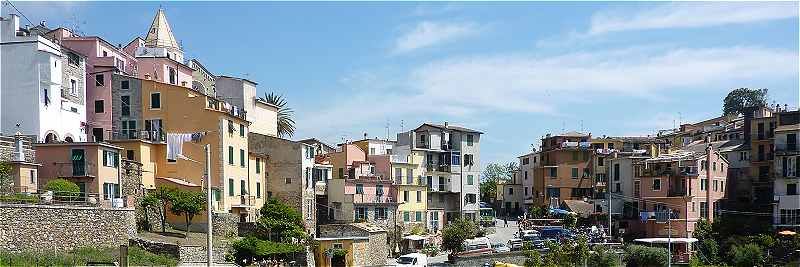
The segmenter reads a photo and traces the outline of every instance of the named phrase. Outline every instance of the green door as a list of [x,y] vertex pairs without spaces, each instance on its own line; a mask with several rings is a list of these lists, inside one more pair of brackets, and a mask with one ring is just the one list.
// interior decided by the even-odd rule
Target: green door
[[85,157],[85,153],[83,149],[73,149],[71,158],[72,162],[72,176],[85,176],[86,174]]

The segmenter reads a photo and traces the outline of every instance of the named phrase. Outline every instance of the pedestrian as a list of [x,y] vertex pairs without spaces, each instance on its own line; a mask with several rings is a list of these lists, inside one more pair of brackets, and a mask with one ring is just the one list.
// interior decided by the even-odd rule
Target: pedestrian
[[503,227],[508,227],[508,223],[507,218],[504,218],[504,224],[505,226]]

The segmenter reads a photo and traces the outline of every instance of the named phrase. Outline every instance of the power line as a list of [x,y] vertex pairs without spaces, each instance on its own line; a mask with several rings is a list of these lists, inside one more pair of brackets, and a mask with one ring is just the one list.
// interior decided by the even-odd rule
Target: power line
[[28,19],[28,17],[17,8],[10,0],[6,0],[7,3],[18,13],[32,26],[36,25],[32,22],[32,21]]

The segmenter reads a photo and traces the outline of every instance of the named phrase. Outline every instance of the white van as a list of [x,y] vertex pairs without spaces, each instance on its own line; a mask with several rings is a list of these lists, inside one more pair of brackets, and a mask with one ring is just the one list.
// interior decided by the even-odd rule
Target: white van
[[427,255],[420,253],[412,253],[404,255],[403,255],[398,258],[397,258],[395,266],[427,266]]
[[487,237],[478,237],[480,238],[471,239],[464,241],[465,251],[458,253],[458,256],[467,256],[476,255],[491,254],[493,251],[490,241]]

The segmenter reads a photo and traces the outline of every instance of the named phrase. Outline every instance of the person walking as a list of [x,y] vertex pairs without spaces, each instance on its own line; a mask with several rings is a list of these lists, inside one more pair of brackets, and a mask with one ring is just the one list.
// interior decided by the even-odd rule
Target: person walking
[[504,227],[508,227],[508,223],[507,218],[504,218]]

